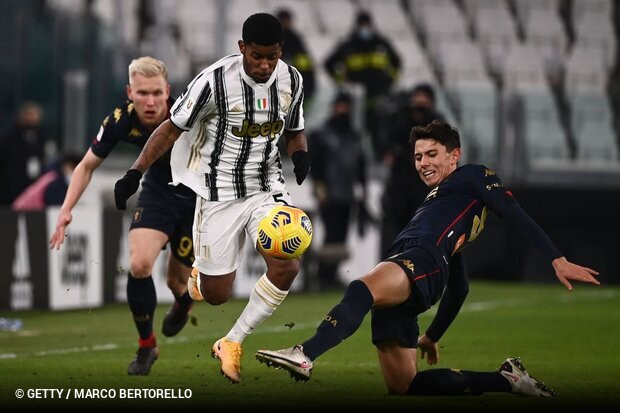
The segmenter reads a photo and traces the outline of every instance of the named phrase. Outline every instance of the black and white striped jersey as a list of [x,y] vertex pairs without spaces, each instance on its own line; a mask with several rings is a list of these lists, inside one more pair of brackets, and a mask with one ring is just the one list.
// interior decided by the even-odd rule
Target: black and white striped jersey
[[273,190],[284,190],[284,182],[277,143],[284,130],[297,131],[304,129],[303,106],[303,85],[302,78],[297,70],[280,60],[267,83],[257,83],[245,73],[241,54],[225,57],[202,71],[190,84],[171,109],[171,121],[186,132],[181,135],[173,147],[171,163],[172,167],[173,183],[182,183],[191,188],[199,195],[208,201],[225,201]]

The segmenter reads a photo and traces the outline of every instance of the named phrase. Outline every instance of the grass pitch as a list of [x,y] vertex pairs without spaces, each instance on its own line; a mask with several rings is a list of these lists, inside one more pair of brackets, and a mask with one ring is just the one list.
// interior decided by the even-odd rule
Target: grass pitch
[[[242,363],[242,384],[232,385],[219,374],[219,362],[210,358],[210,348],[215,340],[226,334],[245,305],[245,300],[233,301],[218,307],[196,302],[193,312],[194,318],[176,338],[168,339],[158,334],[161,355],[148,377],[129,377],[126,368],[136,349],[137,337],[128,308],[124,304],[104,308],[53,313],[40,311],[0,313],[0,317],[21,318],[24,326],[19,332],[0,332],[0,405],[16,409],[59,410],[127,408],[143,410],[200,409],[204,411],[239,410],[287,410],[352,409],[417,411],[421,409],[444,410],[517,410],[538,408],[548,410],[618,409],[620,401],[620,288],[577,286],[570,294],[559,285],[535,285],[473,282],[462,312],[440,342],[440,367],[487,371],[496,370],[507,356],[519,355],[530,372],[556,390],[558,397],[551,399],[526,398],[508,394],[491,394],[475,397],[396,397],[387,395],[370,337],[369,316],[356,334],[315,362],[313,377],[308,383],[296,383],[285,372],[267,368],[253,358],[258,348],[282,348],[298,343],[312,335],[318,322],[342,298],[340,293],[315,295],[291,294],[273,316],[245,341]],[[120,389],[173,389],[176,396],[190,388],[192,398],[160,399],[120,399]],[[115,389],[116,398],[75,399],[75,389]],[[28,397],[28,389],[63,389],[62,397],[35,399]],[[158,306],[155,317],[156,332],[160,330],[166,306]],[[432,320],[434,309],[419,318],[422,332]],[[15,396],[19,388],[27,395],[20,399]],[[424,362],[419,362],[418,369],[426,369]]]

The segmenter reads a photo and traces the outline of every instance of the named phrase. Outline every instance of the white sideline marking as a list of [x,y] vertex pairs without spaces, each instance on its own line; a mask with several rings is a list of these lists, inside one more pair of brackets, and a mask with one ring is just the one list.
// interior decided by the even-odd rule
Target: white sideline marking
[[[563,303],[573,302],[582,299],[596,299],[600,300],[609,299],[613,299],[619,295],[617,291],[608,291],[594,291],[565,293],[555,295],[551,297],[543,297],[531,299],[510,299],[475,302],[463,305],[461,312],[472,312],[485,311],[500,308],[506,308],[518,306],[526,303],[538,301],[541,299],[546,301],[553,300]],[[113,350],[124,347],[132,347],[135,345],[121,345],[117,343],[106,343],[97,345],[48,350],[36,352],[33,354],[40,357],[98,351],[106,351]],[[166,344],[173,344],[220,338],[227,333],[221,331],[192,337],[183,336],[163,339],[162,342]],[[275,326],[263,328],[254,332],[254,334],[272,334],[279,333],[291,330],[288,326]],[[296,323],[293,328],[297,331],[302,330],[313,329],[317,327],[318,321],[315,323]],[[0,355],[0,360],[17,359],[18,355],[14,353],[5,353]],[[369,367],[377,366],[376,363],[357,363],[350,366]],[[435,315],[437,306],[422,314],[425,316]],[[329,364],[326,361],[321,364]],[[344,364],[342,363],[331,363],[334,364]]]

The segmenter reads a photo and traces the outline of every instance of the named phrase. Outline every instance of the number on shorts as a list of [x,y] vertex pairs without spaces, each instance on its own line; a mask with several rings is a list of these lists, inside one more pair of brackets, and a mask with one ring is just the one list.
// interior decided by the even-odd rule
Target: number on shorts
[[186,257],[191,252],[192,246],[192,239],[186,236],[183,236],[180,241],[177,250],[177,254],[181,257]]
[[282,198],[284,195],[281,193],[276,193],[278,194],[274,194],[273,197],[275,202],[281,203],[284,205],[289,206],[289,204],[283,199]]

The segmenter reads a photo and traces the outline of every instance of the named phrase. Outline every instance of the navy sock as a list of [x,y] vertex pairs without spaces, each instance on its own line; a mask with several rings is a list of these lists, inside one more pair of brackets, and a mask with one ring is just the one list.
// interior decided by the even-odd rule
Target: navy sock
[[175,296],[175,302],[179,307],[185,311],[189,311],[193,304],[193,300],[190,296],[188,291],[186,291],[183,295],[179,296]]
[[144,278],[134,278],[129,271],[127,283],[127,298],[130,309],[133,315],[133,318],[141,339],[146,340],[150,338],[153,332],[153,316],[156,305],[156,290],[151,276]]
[[341,302],[333,308],[320,324],[314,336],[302,344],[304,353],[313,361],[322,354],[337,345],[352,334],[358,329],[366,315],[372,307],[374,300],[367,286],[361,280],[355,280],[349,284]]
[[440,396],[451,395],[478,395],[488,392],[512,392],[511,387],[509,382],[498,372],[477,372],[461,370],[445,369],[432,369],[423,371],[417,373],[408,390],[407,394]]

